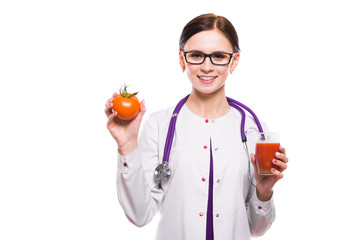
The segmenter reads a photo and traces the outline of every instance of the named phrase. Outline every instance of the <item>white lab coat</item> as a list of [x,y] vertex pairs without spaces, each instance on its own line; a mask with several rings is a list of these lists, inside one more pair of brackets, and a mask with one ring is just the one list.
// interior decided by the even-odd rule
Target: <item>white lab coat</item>
[[[206,218],[208,199],[210,160],[210,152],[212,148],[213,162],[213,227],[215,240],[250,239],[250,236],[260,236],[268,230],[275,218],[275,210],[272,199],[266,203],[258,200],[254,186],[248,180],[248,159],[241,138],[240,130],[241,114],[235,109],[231,107],[227,114],[214,120],[202,118],[192,112],[185,104],[178,115],[174,139],[170,155],[169,164],[172,174],[170,179],[160,185],[154,181],[154,170],[158,164],[162,162],[165,142],[172,113],[175,106],[158,112],[153,113],[149,116],[142,129],[137,148],[129,155],[125,157],[118,154],[117,189],[119,201],[128,219],[137,226],[143,226],[150,222],[158,211],[161,216],[155,240],[205,240],[206,232]],[[255,153],[255,140],[254,133],[258,131],[255,122],[251,117],[247,116],[245,126],[247,133],[249,152]],[[253,177],[253,168],[251,163],[251,174]],[[212,145],[210,150],[210,138]]]

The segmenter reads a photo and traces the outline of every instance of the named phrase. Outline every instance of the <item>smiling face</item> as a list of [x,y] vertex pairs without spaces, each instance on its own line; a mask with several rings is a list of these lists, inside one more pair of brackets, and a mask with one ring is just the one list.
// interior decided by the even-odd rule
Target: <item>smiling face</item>
[[212,94],[224,88],[224,85],[229,73],[235,70],[239,60],[239,52],[235,52],[229,65],[213,65],[208,56],[203,63],[199,65],[191,64],[185,61],[183,52],[194,51],[198,51],[207,54],[218,52],[233,53],[233,48],[230,41],[228,39],[220,30],[216,29],[209,30],[200,32],[194,35],[187,41],[182,50],[179,51],[179,55],[180,65],[184,71],[186,70],[187,75],[193,87],[193,91],[204,94]]

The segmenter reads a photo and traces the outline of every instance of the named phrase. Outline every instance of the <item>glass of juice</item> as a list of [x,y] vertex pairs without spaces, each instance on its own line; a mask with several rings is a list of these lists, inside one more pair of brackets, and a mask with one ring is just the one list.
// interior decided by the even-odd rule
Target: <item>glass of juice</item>
[[260,175],[271,175],[275,174],[271,172],[271,168],[273,168],[277,169],[277,166],[272,163],[272,160],[276,157],[275,153],[280,151],[279,149],[280,145],[279,134],[277,133],[269,132],[265,132],[263,133],[259,133],[258,138],[256,145],[256,149],[255,158],[256,163],[259,176]]

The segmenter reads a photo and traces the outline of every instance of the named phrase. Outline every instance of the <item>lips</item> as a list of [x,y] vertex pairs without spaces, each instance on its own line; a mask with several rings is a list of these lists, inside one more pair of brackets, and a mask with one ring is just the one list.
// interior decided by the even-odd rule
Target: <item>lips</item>
[[202,83],[207,84],[209,84],[213,82],[217,77],[218,76],[198,76],[198,77]]

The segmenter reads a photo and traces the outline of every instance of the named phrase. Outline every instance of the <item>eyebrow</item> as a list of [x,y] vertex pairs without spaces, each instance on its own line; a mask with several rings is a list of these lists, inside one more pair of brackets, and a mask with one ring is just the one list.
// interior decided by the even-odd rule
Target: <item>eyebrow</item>
[[[230,52],[224,51],[222,50],[218,50],[220,51],[215,51],[207,54],[220,53],[232,53]],[[189,51],[182,50],[185,52],[193,52],[206,53],[204,52],[199,50],[193,49],[195,50],[187,50]]]

